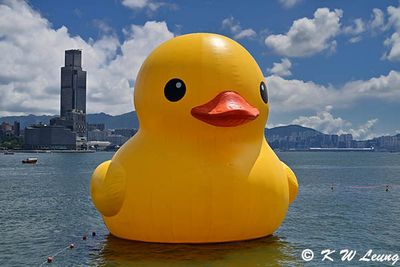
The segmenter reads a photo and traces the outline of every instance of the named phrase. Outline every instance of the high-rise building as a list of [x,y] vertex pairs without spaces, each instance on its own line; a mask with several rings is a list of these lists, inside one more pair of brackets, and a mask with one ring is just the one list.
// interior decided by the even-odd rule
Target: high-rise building
[[18,136],[16,137],[20,136],[20,122],[16,121],[14,121],[13,131],[15,136]]
[[61,104],[60,117],[67,117],[67,113],[71,111],[86,113],[86,71],[83,71],[81,65],[81,50],[66,50],[65,53],[65,66],[61,68]]
[[60,117],[51,120],[51,125],[62,125],[70,129],[77,134],[77,139],[80,141],[86,137],[86,71],[82,70],[81,60],[82,56],[81,50],[65,50],[65,66],[61,67],[61,94]]

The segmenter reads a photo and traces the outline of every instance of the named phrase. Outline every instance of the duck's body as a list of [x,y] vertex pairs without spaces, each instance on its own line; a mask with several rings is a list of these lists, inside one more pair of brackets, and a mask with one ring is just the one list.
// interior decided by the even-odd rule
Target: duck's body
[[[167,79],[178,76],[197,93],[195,82],[190,86],[190,79],[200,80],[191,74],[190,70],[177,70],[167,64],[177,51],[186,54],[180,50],[179,41],[168,48],[168,42],[156,50],[143,65],[136,84],[135,101],[141,127],[138,133],[119,149],[111,160],[99,165],[92,177],[92,197],[95,205],[102,214],[107,227],[113,235],[127,239],[154,242],[183,243],[225,242],[256,238],[272,234],[283,221],[289,205],[297,195],[297,181],[292,171],[282,163],[268,145],[264,137],[264,126],[268,111],[255,112],[263,107],[252,93],[241,92],[241,87],[246,86],[246,73],[234,73],[235,81],[227,88],[224,81],[225,71],[217,63],[225,63],[218,59],[206,69],[200,68],[209,63],[199,62],[200,72],[196,73],[204,78],[219,72],[217,79],[209,82],[205,80],[200,84],[206,88],[216,82],[220,84],[219,89],[232,89],[232,85],[236,85],[235,91],[224,92],[212,102],[193,108],[194,104],[198,105],[215,96],[215,92],[205,92],[201,95],[186,95],[180,103],[162,102],[147,113],[143,112],[150,105],[151,97],[142,88],[155,88],[159,79],[163,85]],[[211,38],[232,46],[231,40],[217,35],[205,34],[192,36],[193,44],[184,39],[185,49],[194,49]],[[227,59],[233,71],[238,64],[249,57],[246,53],[233,60]],[[213,45],[209,56],[225,56]],[[160,59],[159,53],[166,49],[172,53]],[[252,75],[258,84],[263,77],[257,72]],[[240,47],[234,47],[225,51],[231,56]],[[228,112],[224,111],[225,106],[221,108],[219,103],[228,103]],[[178,112],[179,108],[186,109],[190,108],[188,112]],[[148,79],[147,74],[153,74],[153,80]],[[160,97],[160,93],[154,92],[154,98]],[[156,120],[148,119],[158,113]],[[254,67],[254,62],[249,62],[248,67]],[[164,65],[165,71],[156,69]],[[217,112],[219,117],[208,115]],[[174,119],[169,119],[175,112]],[[230,113],[234,108],[236,113]],[[225,114],[221,120],[221,113]]]

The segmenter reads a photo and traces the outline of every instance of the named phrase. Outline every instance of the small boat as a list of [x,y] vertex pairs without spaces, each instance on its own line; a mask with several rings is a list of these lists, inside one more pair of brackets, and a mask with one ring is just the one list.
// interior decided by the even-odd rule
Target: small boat
[[11,151],[6,151],[5,150],[4,155],[12,155],[15,153]]
[[35,164],[36,164],[38,159],[36,158],[30,157],[24,160],[22,160],[22,163]]

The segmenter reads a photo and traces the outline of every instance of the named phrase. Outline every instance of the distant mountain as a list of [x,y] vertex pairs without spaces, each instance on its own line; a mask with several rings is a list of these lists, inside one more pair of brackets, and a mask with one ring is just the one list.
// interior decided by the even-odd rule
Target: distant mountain
[[[306,150],[312,147],[338,147],[338,135],[336,138],[329,135],[325,135],[319,131],[309,128],[297,125],[288,125],[286,126],[281,126],[265,130],[266,137],[272,149],[289,150]],[[329,136],[327,138],[324,136]]]
[[[135,111],[130,112],[119,115],[114,116],[104,113],[87,114],[87,122],[95,124],[96,123],[104,123],[107,129],[126,128],[138,128],[139,124],[137,116]],[[57,115],[38,115],[40,116],[30,114],[25,116],[12,116],[0,117],[0,122],[6,122],[12,124],[16,121],[19,121],[21,129],[33,124],[37,124],[41,123],[45,124],[49,124],[51,118],[55,117]]]
[[93,124],[100,123],[104,123],[107,129],[128,128],[139,128],[139,124],[137,116],[135,111],[131,111],[131,112],[118,115],[114,116],[104,113],[88,114],[87,117],[87,122]]
[[20,126],[22,130],[24,128],[27,126],[34,124],[40,124],[38,123],[48,124],[51,118],[55,117],[55,115],[42,115],[36,116],[38,115],[28,114],[30,115],[18,116],[12,116],[0,117],[0,123],[5,122],[12,124],[16,121],[20,122]]
[[300,134],[300,133],[304,135],[305,134],[308,136],[315,136],[322,135],[324,134],[314,129],[305,127],[298,125],[288,125],[286,126],[280,126],[268,129],[269,128],[265,129],[265,133],[267,138],[274,136],[278,136],[282,137],[287,136],[296,136]]

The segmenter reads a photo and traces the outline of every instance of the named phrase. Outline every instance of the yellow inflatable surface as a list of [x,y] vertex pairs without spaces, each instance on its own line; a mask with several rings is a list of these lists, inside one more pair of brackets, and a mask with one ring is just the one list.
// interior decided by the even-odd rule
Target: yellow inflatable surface
[[138,133],[120,148],[110,161],[106,161],[97,167],[91,178],[91,195],[95,206],[102,215],[105,223],[112,234],[120,238],[152,242],[181,243],[200,243],[245,240],[271,235],[283,221],[289,205],[296,198],[298,187],[296,177],[289,167],[282,163],[264,139],[264,131],[269,111],[267,87],[262,73],[252,56],[238,43],[226,37],[214,34],[200,33],[179,36],[164,43],[154,50],[144,62],[136,79],[134,101],[140,125]]

